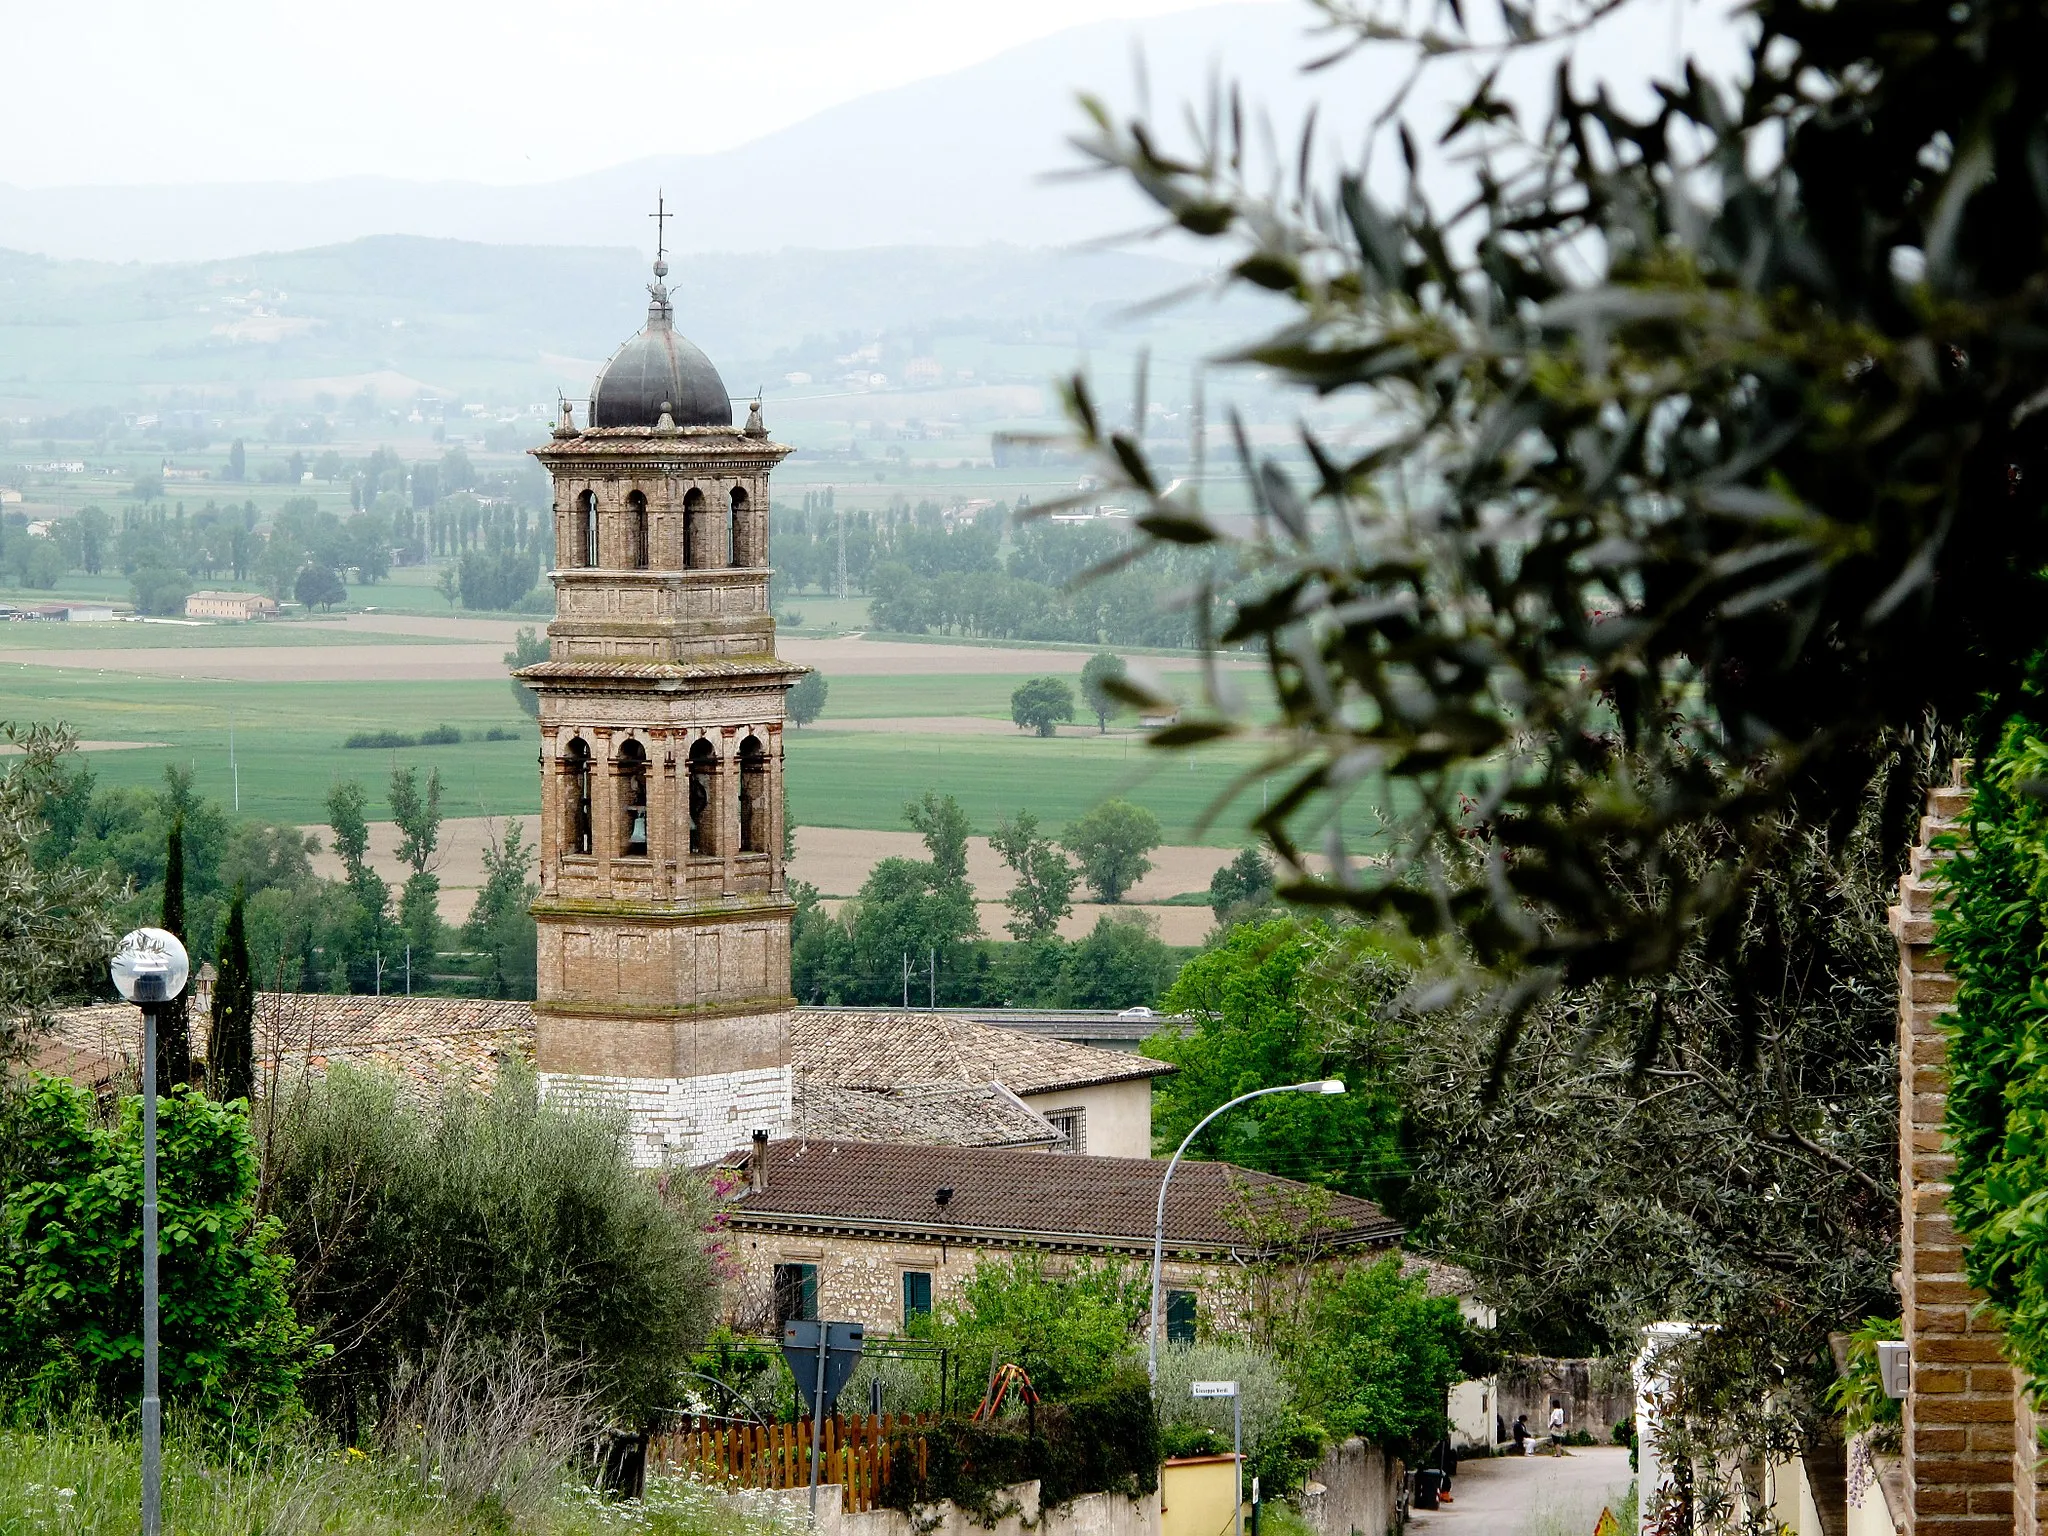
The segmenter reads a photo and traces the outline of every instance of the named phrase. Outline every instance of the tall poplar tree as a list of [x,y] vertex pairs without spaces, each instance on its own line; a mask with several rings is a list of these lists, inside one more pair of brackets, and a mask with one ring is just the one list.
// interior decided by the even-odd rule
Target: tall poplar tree
[[219,972],[214,992],[208,1040],[208,1073],[210,1094],[220,1102],[254,1098],[253,1030],[256,990],[246,931],[244,890],[236,887],[221,936]]
[[[157,1017],[157,1072],[159,1093],[192,1080],[192,1065],[189,1038],[189,1006],[190,986],[176,998],[160,1007]],[[175,816],[167,837],[163,897],[160,926],[184,943],[185,923],[183,837],[184,821],[182,813]]]

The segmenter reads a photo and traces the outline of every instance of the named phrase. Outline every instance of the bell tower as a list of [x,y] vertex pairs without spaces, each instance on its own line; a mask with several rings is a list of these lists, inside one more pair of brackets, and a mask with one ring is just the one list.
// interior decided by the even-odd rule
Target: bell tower
[[658,256],[646,327],[619,350],[596,379],[582,430],[567,403],[549,444],[532,451],[553,477],[556,616],[548,628],[549,657],[515,674],[538,693],[541,741],[536,1057],[543,1090],[626,1109],[639,1160],[717,1157],[764,1127],[779,1132],[790,1123],[790,901],[785,891],[783,788],[785,693],[806,669],[777,659],[768,600],[769,473],[792,450],[768,440],[757,403],[736,430],[726,389],[706,355],[677,333]]

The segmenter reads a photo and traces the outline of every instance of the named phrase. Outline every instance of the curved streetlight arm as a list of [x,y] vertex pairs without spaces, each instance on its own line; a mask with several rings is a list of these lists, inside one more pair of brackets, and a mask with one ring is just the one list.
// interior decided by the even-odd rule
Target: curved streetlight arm
[[1184,1138],[1170,1161],[1160,1186],[1156,1210],[1154,1251],[1152,1259],[1148,1340],[1148,1377],[1156,1390],[1160,1321],[1164,1211],[1171,1177],[1192,1141],[1213,1121],[1230,1109],[1260,1097],[1282,1093],[1342,1094],[1346,1089],[1341,1081],[1332,1079],[1262,1088],[1233,1098],[1209,1113]]

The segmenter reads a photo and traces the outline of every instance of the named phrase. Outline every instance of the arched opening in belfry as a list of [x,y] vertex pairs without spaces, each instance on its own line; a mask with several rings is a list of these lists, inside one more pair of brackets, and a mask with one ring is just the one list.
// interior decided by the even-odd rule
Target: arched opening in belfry
[[596,567],[599,557],[597,499],[594,491],[585,490],[577,497],[577,514],[574,520],[574,564],[583,567]]
[[692,746],[688,755],[688,786],[690,825],[690,852],[695,855],[709,855],[716,852],[713,793],[718,766],[716,751],[708,740],[700,737]]
[[748,497],[744,488],[735,486],[730,493],[730,505],[728,529],[728,562],[733,567],[749,566],[760,563],[753,558],[747,527]]
[[592,792],[590,747],[578,736],[569,743],[563,761],[565,827],[564,844],[571,853],[585,855],[592,853]]
[[649,562],[647,499],[644,493],[636,490],[629,494],[627,501],[627,565],[634,569],[647,569]]
[[645,750],[637,740],[628,739],[620,746],[616,759],[616,771],[619,784],[619,853],[621,857],[645,857],[648,853],[648,763]]
[[701,569],[708,563],[708,556],[705,520],[705,499],[701,490],[693,488],[686,495],[684,501],[684,568],[689,569]]
[[741,853],[762,853],[768,851],[769,825],[768,758],[764,747],[759,738],[749,735],[740,746],[739,816],[741,833]]

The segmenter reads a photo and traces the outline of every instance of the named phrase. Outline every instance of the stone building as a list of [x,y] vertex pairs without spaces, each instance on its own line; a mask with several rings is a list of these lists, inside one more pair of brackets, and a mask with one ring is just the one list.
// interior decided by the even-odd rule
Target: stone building
[[[736,1189],[726,1209],[723,1241],[736,1276],[727,1293],[728,1321],[745,1332],[769,1329],[791,1316],[857,1320],[882,1334],[901,1333],[908,1319],[953,1297],[984,1258],[1022,1251],[1048,1255],[1054,1263],[1110,1259],[1149,1264],[1164,1161],[1142,1158],[1023,1156],[1005,1148],[801,1139],[760,1141],[726,1164]],[[1174,1175],[1166,1206],[1166,1323],[1170,1336],[1191,1338],[1203,1317],[1243,1317],[1266,1261],[1338,1262],[1395,1251],[1404,1229],[1369,1201],[1318,1192],[1284,1178],[1218,1163],[1185,1162]]]

